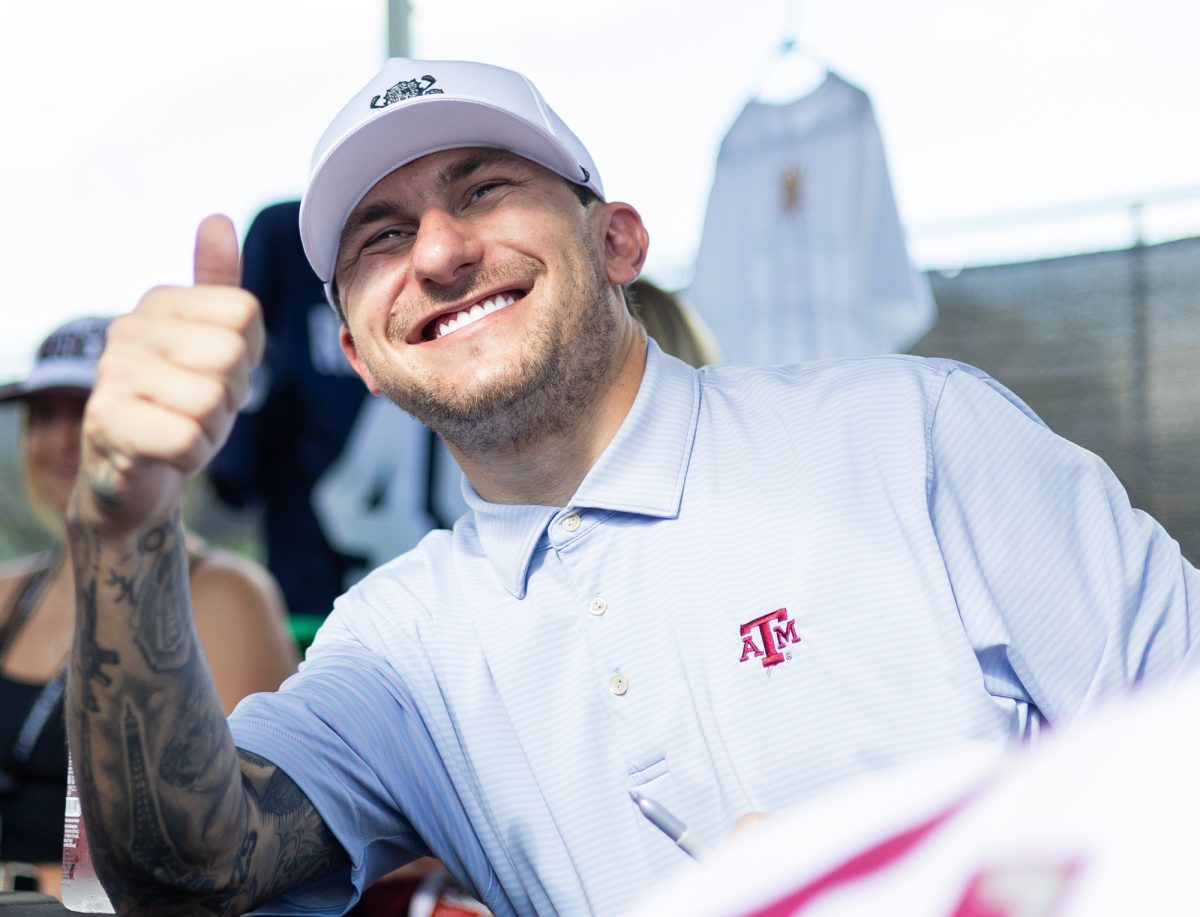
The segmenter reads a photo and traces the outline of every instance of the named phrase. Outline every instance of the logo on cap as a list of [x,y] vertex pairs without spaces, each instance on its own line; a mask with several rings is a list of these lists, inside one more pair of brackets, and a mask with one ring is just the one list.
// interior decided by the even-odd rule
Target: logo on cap
[[437,81],[431,75],[424,75],[416,79],[399,81],[389,88],[383,94],[375,95],[370,102],[370,108],[375,109],[380,109],[396,102],[426,95],[443,94],[443,90],[431,88]]
[[107,322],[101,323],[92,322],[88,323],[76,322],[54,332],[42,343],[37,355],[37,360],[56,359],[96,359],[104,348],[107,328]]

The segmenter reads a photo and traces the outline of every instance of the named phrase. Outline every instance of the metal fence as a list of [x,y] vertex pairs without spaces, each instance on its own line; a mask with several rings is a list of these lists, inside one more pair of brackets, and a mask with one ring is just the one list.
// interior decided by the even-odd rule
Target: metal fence
[[1103,457],[1123,481],[1133,504],[1161,521],[1193,562],[1200,561],[1200,491],[1194,471],[1200,445],[1200,237],[1152,245],[1136,244],[1122,250],[930,274],[939,314],[936,326],[910,350],[923,355],[952,357],[979,366],[1018,393],[1055,431]]

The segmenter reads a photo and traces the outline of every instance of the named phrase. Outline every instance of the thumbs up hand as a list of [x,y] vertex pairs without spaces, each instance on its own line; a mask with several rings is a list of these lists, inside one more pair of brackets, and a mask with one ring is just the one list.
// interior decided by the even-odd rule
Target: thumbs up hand
[[265,337],[257,300],[239,287],[239,245],[232,223],[223,216],[210,216],[200,223],[196,236],[194,285],[190,287],[160,287],[147,292],[133,312],[112,322],[84,417],[81,469],[72,514],[74,519],[115,534],[136,533],[166,521],[177,509],[186,481],[209,462],[226,439],[249,389],[250,371],[261,358]]

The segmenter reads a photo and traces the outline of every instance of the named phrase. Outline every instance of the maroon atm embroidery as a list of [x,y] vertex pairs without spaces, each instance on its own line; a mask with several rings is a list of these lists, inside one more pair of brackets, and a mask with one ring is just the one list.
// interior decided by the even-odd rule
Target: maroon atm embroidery
[[785,646],[801,642],[795,631],[795,621],[788,618],[787,608],[781,608],[741,625],[742,651],[740,662],[744,662],[751,658],[761,658],[762,667],[769,667],[780,663],[791,657],[790,653],[784,653]]

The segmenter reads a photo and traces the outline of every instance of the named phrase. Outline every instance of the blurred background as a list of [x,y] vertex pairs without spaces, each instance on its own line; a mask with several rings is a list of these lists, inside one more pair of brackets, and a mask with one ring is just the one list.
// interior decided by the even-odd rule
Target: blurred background
[[[802,95],[808,64],[830,69],[866,93],[873,105],[912,265],[926,278],[938,308],[931,328],[902,349],[974,362],[1016,391],[1058,432],[1100,454],[1121,476],[1135,504],[1162,520],[1194,562],[1200,558],[1200,497],[1191,466],[1200,449],[1200,234],[1200,55],[1194,53],[1200,7],[1171,0],[1011,0],[1003,5],[969,0],[743,0],[733,4],[693,0],[506,0],[412,0],[408,5],[377,0],[211,0],[199,6],[128,0],[46,2],[6,6],[0,45],[0,95],[5,120],[0,151],[0,246],[7,302],[0,351],[0,382],[23,375],[40,338],[67,317],[128,311],[151,284],[189,282],[193,227],[209,211],[228,212],[243,233],[263,207],[300,195],[313,145],[331,117],[379,69],[400,13],[412,57],[481,59],[525,72],[594,154],[610,198],[631,201],[645,217],[652,241],[646,275],[665,289],[681,290],[692,281],[721,143],[750,99]],[[0,421],[0,561],[37,547],[42,536],[23,508],[15,468],[16,410],[2,409]],[[200,486],[193,526],[217,540],[254,553],[253,518],[213,506]]]

